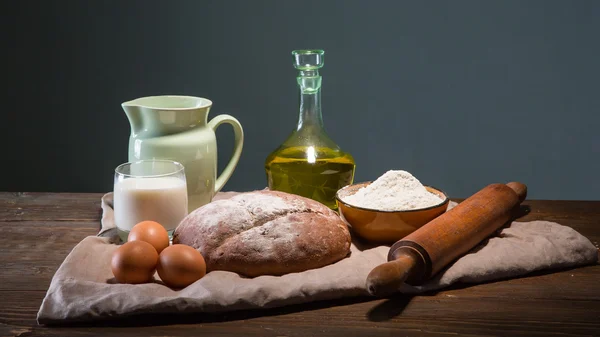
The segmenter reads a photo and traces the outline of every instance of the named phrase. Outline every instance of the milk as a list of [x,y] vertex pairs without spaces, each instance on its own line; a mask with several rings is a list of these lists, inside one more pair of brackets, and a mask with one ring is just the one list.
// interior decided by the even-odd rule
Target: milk
[[127,233],[131,230],[133,226],[142,221],[149,220],[156,221],[162,225],[170,232],[175,229],[180,222],[188,213],[187,187],[184,180],[176,177],[156,177],[152,178],[131,178],[123,179],[115,183],[114,188],[114,213],[115,223],[119,230]]

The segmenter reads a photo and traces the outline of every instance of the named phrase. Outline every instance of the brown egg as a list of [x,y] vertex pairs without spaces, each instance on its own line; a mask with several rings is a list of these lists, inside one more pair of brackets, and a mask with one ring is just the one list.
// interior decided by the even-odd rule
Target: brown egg
[[184,288],[201,278],[206,274],[206,265],[203,256],[195,249],[189,246],[181,244],[176,244],[164,249],[160,255],[157,270],[160,277],[165,284],[174,288]]
[[158,254],[152,245],[143,241],[132,241],[124,244],[112,253],[111,268],[116,279],[121,283],[138,284],[152,281],[155,270],[158,260]]
[[159,255],[162,251],[162,250],[169,246],[169,238],[167,230],[160,224],[154,221],[142,221],[134,226],[131,230],[128,236],[128,241],[136,241],[136,240],[148,242],[150,244],[155,248]]

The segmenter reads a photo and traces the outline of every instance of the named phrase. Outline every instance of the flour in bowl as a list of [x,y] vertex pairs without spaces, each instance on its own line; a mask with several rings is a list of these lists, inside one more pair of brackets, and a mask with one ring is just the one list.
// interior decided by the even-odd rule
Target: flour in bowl
[[355,194],[344,197],[343,201],[351,205],[358,207],[389,211],[399,211],[416,209],[430,207],[441,203],[444,200],[430,192],[410,173],[402,170],[390,170],[370,184],[359,189]]

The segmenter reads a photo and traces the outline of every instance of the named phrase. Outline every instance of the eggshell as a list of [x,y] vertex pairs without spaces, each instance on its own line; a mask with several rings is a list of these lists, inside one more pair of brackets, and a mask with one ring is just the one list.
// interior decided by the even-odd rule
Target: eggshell
[[148,242],[150,244],[155,248],[159,255],[162,251],[162,250],[169,246],[169,238],[167,230],[163,226],[157,222],[153,221],[142,221],[134,226],[131,230],[128,236],[128,241],[136,241],[136,240]]
[[152,281],[155,269],[158,262],[159,255],[154,247],[149,243],[142,241],[132,241],[124,244],[114,251],[111,260],[111,267],[113,274],[117,280],[121,283],[138,284]]
[[189,246],[181,244],[175,244],[164,249],[160,255],[157,270],[158,274],[163,282],[168,286],[174,288],[184,288],[203,277],[206,273],[206,264],[204,259],[200,252]]

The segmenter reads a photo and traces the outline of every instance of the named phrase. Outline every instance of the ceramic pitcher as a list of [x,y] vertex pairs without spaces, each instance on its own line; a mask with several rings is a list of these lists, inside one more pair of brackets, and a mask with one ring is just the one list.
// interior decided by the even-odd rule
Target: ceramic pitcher
[[[224,114],[215,117],[208,121],[208,116],[212,103],[209,99],[189,96],[152,96],[135,99],[121,104],[130,123],[131,128],[128,157],[130,162],[145,159],[166,159],[179,162],[184,165],[188,192],[188,212],[210,202],[215,194],[222,188],[231,176],[239,160],[243,145],[243,130],[240,124],[234,117]],[[223,123],[227,123],[233,126],[235,138],[235,145],[232,157],[222,173],[217,178],[217,145],[215,133],[216,128]]]

